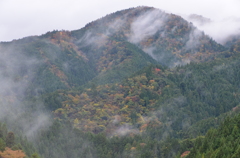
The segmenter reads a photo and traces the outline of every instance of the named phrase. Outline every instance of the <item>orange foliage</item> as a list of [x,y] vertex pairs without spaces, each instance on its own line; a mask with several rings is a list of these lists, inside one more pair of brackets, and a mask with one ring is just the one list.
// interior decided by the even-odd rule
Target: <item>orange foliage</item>
[[55,74],[55,75],[64,80],[68,79],[67,78],[67,76],[60,70],[54,65],[52,65],[51,69],[50,67],[51,72]]
[[155,72],[160,72],[161,70],[162,69],[156,68],[155,67]]
[[[63,110],[55,111],[55,116],[62,119],[66,117],[70,119],[72,124],[76,118],[80,121],[79,122],[76,127],[77,128],[81,129],[85,132],[90,131],[96,133],[100,130],[99,125],[105,126],[104,131],[107,133],[111,133],[115,131],[114,129],[116,129],[124,123],[130,123],[131,119],[130,114],[134,111],[141,115],[145,113],[144,99],[139,96],[142,92],[142,89],[147,89],[153,93],[161,94],[161,90],[156,88],[155,89],[155,85],[162,88],[167,86],[161,83],[163,81],[156,81],[155,78],[147,79],[146,74],[142,74],[137,76],[133,78],[128,78],[129,83],[115,84],[109,84],[97,86],[97,90],[100,95],[95,97],[88,93],[91,89],[86,89],[81,93],[72,91],[67,93],[62,94],[67,100],[62,102],[64,111]],[[161,126],[162,123],[157,119],[145,120],[140,116],[137,121],[142,124],[138,129],[142,132],[148,127],[153,127]],[[156,102],[156,98],[148,101],[148,110],[154,110],[152,106]],[[158,75],[165,75],[159,68],[153,68],[152,71],[155,72],[160,72],[154,74]]]
[[156,81],[154,80],[150,80],[149,83],[154,83]]
[[128,101],[132,98],[129,96],[128,96],[124,99],[127,101]]
[[181,154],[181,158],[186,157],[188,154],[189,156],[190,151],[185,151],[185,152]]
[[26,157],[25,153],[21,150],[15,150],[15,151],[7,147],[6,147],[4,152],[0,152],[0,157],[5,158],[22,158]]
[[133,102],[138,102],[139,101],[139,97],[135,96],[132,96],[131,99]]
[[51,65],[50,71],[58,77],[60,78],[61,82],[63,82],[68,88],[69,86],[67,82],[66,82],[68,78],[67,77],[64,73],[63,71],[62,71],[54,65]]
[[141,131],[146,129],[146,128],[148,125],[147,124],[143,124],[140,128]]
[[237,105],[236,107],[232,108],[232,111],[236,111],[240,109],[239,108]]
[[131,147],[130,151],[131,150],[136,150],[136,147]]
[[60,32],[56,32],[56,33],[52,35],[51,40],[52,42],[56,43],[60,40],[66,40],[66,41],[70,40],[71,36],[70,38],[70,32],[66,31],[58,31]]

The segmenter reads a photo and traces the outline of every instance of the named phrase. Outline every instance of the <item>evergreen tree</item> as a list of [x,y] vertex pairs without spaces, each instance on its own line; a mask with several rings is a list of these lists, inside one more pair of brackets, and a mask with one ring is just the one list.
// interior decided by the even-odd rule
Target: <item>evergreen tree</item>
[[10,148],[13,146],[14,146],[15,142],[15,137],[13,132],[8,132],[7,136],[6,137],[6,146]]

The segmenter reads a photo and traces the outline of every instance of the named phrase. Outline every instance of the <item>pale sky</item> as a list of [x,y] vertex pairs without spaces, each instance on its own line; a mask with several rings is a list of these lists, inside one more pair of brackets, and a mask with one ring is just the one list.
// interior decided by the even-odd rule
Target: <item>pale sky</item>
[[[234,30],[236,24],[238,29],[240,26],[240,0],[166,0],[95,0],[31,0],[0,0],[0,41],[10,41],[14,39],[19,39],[27,36],[44,34],[49,31],[58,30],[70,30],[68,31],[79,29],[83,27],[88,23],[116,11],[132,7],[143,6],[151,6],[165,11],[171,13],[185,15],[195,13],[219,22],[216,29],[214,29],[214,34],[221,35],[221,28],[225,29],[232,29],[232,27],[224,27],[230,24],[223,21],[230,18],[239,20],[239,22],[232,23],[231,26],[234,25]],[[224,26],[219,27],[220,24]]]

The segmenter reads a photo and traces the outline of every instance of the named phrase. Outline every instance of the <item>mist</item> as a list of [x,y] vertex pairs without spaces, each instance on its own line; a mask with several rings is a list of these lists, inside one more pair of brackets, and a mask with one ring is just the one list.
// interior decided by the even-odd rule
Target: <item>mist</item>
[[153,35],[159,31],[164,24],[168,17],[167,14],[161,11],[156,9],[149,11],[141,15],[134,20],[131,25],[131,34],[128,40],[133,43],[135,43],[135,44],[140,42],[146,38]]
[[[5,121],[13,132],[17,126],[27,137],[35,143],[37,143],[38,131],[43,130],[47,130],[52,124],[51,114],[45,108],[44,103],[40,100],[33,102],[24,100],[28,97],[27,92],[32,83],[37,76],[36,70],[45,62],[27,54],[16,47],[12,47],[7,49],[0,45],[0,53],[3,53],[0,57],[0,82],[1,86],[0,93],[0,121]],[[164,49],[162,45],[158,45],[159,39],[147,45],[141,44],[147,41],[149,37],[156,35],[158,37],[163,39],[168,34],[164,27],[169,19],[169,14],[157,9],[154,9],[137,16],[130,23],[127,14],[122,18],[116,19],[105,25],[97,24],[95,28],[91,28],[84,32],[82,36],[77,41],[79,49],[87,47],[93,48],[97,52],[100,47],[105,45],[113,34],[122,31],[123,27],[129,27],[129,32],[122,32],[128,42],[136,45],[160,63],[167,63],[169,67],[174,67],[178,65],[184,65],[191,62],[188,58],[180,60],[170,56],[172,52]],[[185,17],[188,21],[193,23],[193,25],[189,23],[191,30],[186,36],[186,40],[183,47],[179,52],[184,51],[188,51],[193,54],[196,53],[193,50],[200,45],[201,38],[205,33],[221,44],[225,44],[231,36],[240,35],[240,19],[236,18],[228,18],[221,20],[213,20],[199,21],[189,17]],[[186,129],[192,125],[190,114],[185,114],[180,122],[177,115],[178,111],[175,109],[181,109],[188,100],[183,96],[176,96],[159,104],[160,108],[150,112],[149,116],[144,116],[143,122],[155,121],[161,126],[165,128],[161,139],[165,140],[173,131],[171,127],[175,122],[180,123],[181,129]],[[126,123],[118,126],[111,135],[124,136],[132,134],[142,134],[134,125]],[[58,143],[62,143],[67,146],[70,144],[75,146],[78,142],[70,143],[79,135],[71,133],[71,141],[65,144],[55,136],[54,140],[50,142],[53,148],[58,148]],[[90,151],[92,144],[88,141],[82,140],[81,147],[75,150],[84,151]],[[57,52],[60,48],[55,52],[48,48],[43,48],[51,53],[49,55],[52,60],[58,60]],[[65,133],[64,137],[68,139],[68,129],[63,129],[59,130],[60,134]],[[62,64],[66,71],[69,69],[68,61]],[[63,156],[64,150],[55,155],[57,158]],[[170,118],[165,114],[172,112],[175,116]],[[118,124],[119,120],[115,117],[112,124]],[[96,151],[89,152],[90,157],[94,157]],[[169,32],[174,33],[178,26],[172,28]],[[223,66],[213,68],[217,71],[224,68]],[[36,92],[43,87],[39,86],[34,88]],[[200,87],[201,83],[196,80],[196,85]],[[164,121],[164,126],[161,125]]]
[[[106,23],[102,23],[98,21],[93,22],[91,22],[98,26],[91,28],[86,31],[80,39],[78,39],[77,43],[78,43],[80,48],[83,47],[90,46],[99,48],[100,47],[107,43],[108,38],[115,33],[119,31],[123,27],[125,22],[126,22],[126,16],[119,19],[114,20],[107,24]],[[86,26],[87,27],[88,23]]]
[[232,16],[214,20],[210,19],[207,17],[203,17],[199,15],[198,15],[194,18],[191,16],[183,16],[184,18],[190,22],[192,22],[198,29],[202,30],[206,34],[213,38],[216,41],[221,44],[224,44],[233,37],[236,36],[240,36],[240,17]]
[[36,2],[28,0],[19,1],[13,0],[0,0],[0,19],[1,23],[0,28],[0,41],[8,41],[34,35],[40,35],[48,31],[55,30],[70,30],[79,29],[89,22],[104,16],[112,12],[132,7],[143,6],[150,6],[164,10],[169,13],[173,13],[179,15],[186,14],[184,15],[196,14],[208,17],[213,20],[233,16],[239,17],[239,8],[240,4],[239,0],[220,1],[214,0],[210,1],[204,0],[195,0],[194,2],[189,0],[184,0],[180,1],[176,0],[163,1],[165,0],[153,1],[141,0],[137,1],[115,0],[117,1],[100,0],[102,1],[91,0],[87,2],[82,2],[74,0],[70,0],[67,2],[63,0],[59,0],[58,3],[52,0],[48,1],[44,0]]
[[[134,19],[130,25],[130,35],[127,35],[128,39],[127,40],[132,43],[136,45],[158,62],[169,67],[174,67],[178,65],[185,65],[191,62],[190,58],[186,58],[178,57],[187,52],[193,55],[197,52],[196,50],[200,45],[204,44],[210,40],[210,39],[205,36],[204,32],[200,30],[190,22],[184,20],[179,16],[172,15],[158,9],[152,9],[142,13]],[[177,32],[182,32],[182,26],[190,30],[185,32],[180,36],[182,37],[177,36]],[[181,43],[178,48],[172,49],[171,42],[175,43]],[[175,19],[173,18],[177,19],[178,23],[172,26],[169,21]]]
[[125,136],[129,134],[140,134],[140,131],[136,128],[131,125],[127,124],[123,124],[125,125],[122,125],[115,130],[112,135],[121,136]]
[[0,82],[1,86],[0,93],[0,109],[1,107],[0,116],[0,121],[6,122],[10,130],[21,130],[28,138],[32,138],[37,131],[50,125],[51,124],[50,117],[49,113],[44,110],[43,103],[39,102],[35,102],[36,105],[31,105],[33,104],[24,101],[29,94],[26,93],[30,85],[32,80],[36,77],[35,74],[35,70],[41,65],[42,61],[33,57],[26,55],[25,53],[14,47],[12,47],[5,49],[3,45],[0,45],[0,50],[1,54],[0,59]]

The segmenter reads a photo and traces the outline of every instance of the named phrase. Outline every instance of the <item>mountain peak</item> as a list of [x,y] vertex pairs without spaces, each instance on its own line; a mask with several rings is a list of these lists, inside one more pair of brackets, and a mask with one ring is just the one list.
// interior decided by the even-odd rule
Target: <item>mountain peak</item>
[[[203,61],[209,59],[209,55],[214,54],[218,50],[223,48],[209,37],[178,15],[166,13],[157,8],[141,6],[143,7],[137,7],[115,12],[88,24],[81,30],[74,31],[75,37],[78,38],[80,43],[90,44],[103,43],[109,39],[113,39],[123,41],[127,41],[137,46],[160,63],[167,66],[173,66],[187,63],[184,61],[201,61],[195,57],[198,56],[202,56]],[[205,19],[203,17],[195,15],[191,18]],[[209,54],[203,53],[207,51]],[[96,44],[100,47],[102,45]]]
[[211,19],[201,16],[203,15],[192,14],[188,16],[188,20],[191,21],[198,23],[200,25],[204,25],[208,23],[211,23],[213,21]]

